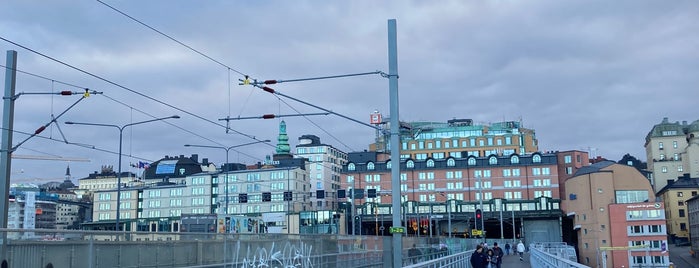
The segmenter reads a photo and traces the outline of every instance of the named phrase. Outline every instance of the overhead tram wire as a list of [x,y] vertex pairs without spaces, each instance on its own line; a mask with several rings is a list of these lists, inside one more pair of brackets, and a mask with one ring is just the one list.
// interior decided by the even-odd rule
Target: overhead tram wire
[[[152,97],[140,92],[107,79],[100,76],[84,70],[62,61],[15,42],[0,36],[0,39],[4,41],[53,61],[63,65],[77,71],[102,81],[125,90],[150,100],[186,114],[199,119],[215,125],[221,127],[226,128],[226,126],[188,111]],[[263,141],[253,136],[234,129],[228,128],[232,131],[238,134],[246,137],[256,141]]]
[[[230,119],[230,71],[233,71],[245,77],[246,81],[249,77],[249,75],[243,73],[223,63],[188,45],[167,34],[120,10],[100,0],[95,0],[98,2],[120,14],[149,29],[175,42],[200,55],[226,68],[228,72],[229,86],[229,112],[228,116]],[[304,81],[325,79],[346,77],[376,74],[386,75],[385,73],[378,71],[373,72],[342,75],[321,77],[303,79],[285,80],[274,80],[279,83],[286,82],[295,82]],[[339,140],[317,124],[304,116],[308,120],[316,126],[335,139],[339,141]],[[234,129],[230,129],[230,121],[226,119],[226,132]],[[350,149],[347,145],[343,143],[343,144]],[[342,115],[336,114],[337,115],[343,117]],[[271,81],[269,80],[265,82]]]
[[222,66],[243,76],[247,76],[247,75],[219,61],[180,41],[169,35],[164,33],[137,19],[114,7],[100,0],[95,0],[98,2],[113,10],[126,17],[154,31],[179,44],[200,55]]
[[[56,83],[72,87],[79,89],[85,89],[85,87],[51,78],[33,73],[17,69],[12,70],[26,75],[42,79]],[[118,153],[104,150],[98,149],[93,146],[85,144],[70,142],[66,139],[59,126],[59,131],[65,140],[60,140],[54,139],[51,137],[36,136],[38,137],[58,141],[67,144],[110,153],[115,155]],[[125,103],[115,99],[106,94],[102,93],[100,94],[108,99],[113,101],[124,106],[135,110],[141,113],[149,116],[155,118],[155,116],[146,112],[131,106]],[[216,144],[224,145],[206,137],[168,122],[164,121],[164,122],[184,131],[191,134]],[[235,151],[252,159],[259,159],[259,158],[243,152],[233,149]],[[136,157],[130,156],[130,157],[142,160],[151,161],[152,163],[152,160]],[[9,68],[1,64],[0,63],[0,67],[8,69]],[[24,133],[18,131],[16,133]]]
[[351,151],[356,151],[355,149],[349,146],[322,127],[309,118],[308,116],[301,114],[302,113],[292,106],[287,102],[279,97],[280,96],[274,96],[278,98],[278,100],[287,105],[287,106],[301,115],[312,124],[314,125],[331,137],[331,138],[335,140],[344,146]]
[[[100,0],[95,0],[98,2],[120,14],[149,29],[175,42],[200,55],[228,69],[229,77],[229,87],[230,85],[230,71],[233,71],[244,77],[246,82],[250,76],[227,65],[186,44],[163,32],[108,4]],[[350,74],[330,76],[298,79],[286,80],[267,80],[262,83],[271,84],[268,82],[275,81],[274,83],[294,82],[305,81],[327,79],[366,75],[379,74],[384,77],[388,77],[386,73],[379,71]],[[285,95],[281,95],[292,99],[336,115],[355,122],[362,124],[362,122],[345,116],[338,113],[335,113],[296,99],[290,97]],[[327,131],[306,117],[307,121],[308,120],[322,130],[330,135]],[[229,128],[229,121],[226,121],[226,133],[229,129],[238,132]],[[364,124],[364,125],[377,129],[377,128],[369,124]],[[229,108],[229,119],[230,117],[230,106]],[[229,97],[229,106],[230,104],[230,96]],[[228,93],[230,94],[230,88]],[[348,147],[347,145],[343,144]]]
[[[73,143],[62,140],[57,139],[40,135],[35,135],[36,138],[43,139],[70,145],[89,149],[116,155],[118,154],[118,152],[102,149],[92,145],[81,144],[77,143]],[[127,155],[132,158],[146,161],[153,162],[153,160],[131,155]],[[25,135],[32,135],[33,133],[26,132],[17,130],[11,130],[12,132]],[[0,128],[1,129],[6,130],[6,128]],[[21,149],[27,149],[22,147]]]

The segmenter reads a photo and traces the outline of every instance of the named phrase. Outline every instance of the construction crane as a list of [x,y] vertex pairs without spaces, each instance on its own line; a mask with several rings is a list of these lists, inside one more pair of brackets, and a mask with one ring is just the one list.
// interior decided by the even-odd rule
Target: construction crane
[[23,155],[13,154],[12,153],[11,158],[16,159],[37,160],[59,161],[74,162],[90,162],[90,160],[89,159],[81,158],[68,157],[54,156],[47,156],[27,155]]

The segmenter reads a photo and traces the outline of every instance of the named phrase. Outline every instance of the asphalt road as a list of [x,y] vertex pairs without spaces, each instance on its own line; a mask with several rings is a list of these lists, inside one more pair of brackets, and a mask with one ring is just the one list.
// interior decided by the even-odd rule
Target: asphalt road
[[690,247],[686,246],[687,247],[677,247],[672,244],[668,246],[670,261],[674,263],[676,268],[699,268],[699,258],[692,258],[689,252]]

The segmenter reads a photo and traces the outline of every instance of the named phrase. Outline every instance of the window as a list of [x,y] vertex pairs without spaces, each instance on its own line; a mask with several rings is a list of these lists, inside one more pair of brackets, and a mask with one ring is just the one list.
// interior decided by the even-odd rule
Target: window
[[685,210],[683,209],[679,209],[678,214],[679,217],[684,218],[685,216]]
[[661,161],[665,160],[665,155],[664,154],[660,154],[660,157],[659,157]]
[[685,223],[680,223],[680,230],[685,231],[687,231],[687,224]]
[[455,165],[455,160],[453,158],[449,158],[447,161],[447,166],[452,167],[456,166]]
[[512,155],[510,159],[511,163],[514,164],[518,164],[519,162],[519,157],[516,155]]
[[678,146],[677,141],[673,141],[673,148],[678,148]]
[[535,163],[540,163],[541,161],[541,156],[537,154],[536,154],[532,157],[532,161]]
[[409,159],[406,163],[406,167],[409,168],[414,168],[414,161],[410,160]]
[[374,170],[375,168],[375,166],[373,162],[368,162],[367,166],[367,170]]
[[642,226],[629,226],[630,230],[630,233],[633,234],[639,234],[643,232],[643,230]]
[[662,150],[664,147],[663,142],[658,142],[658,148]]
[[386,162],[386,169],[390,169],[392,168],[392,164],[390,160]]
[[356,167],[354,163],[349,163],[347,168],[349,171],[353,171],[356,170]]
[[677,169],[679,173],[680,172],[683,172],[683,166],[682,165],[678,165]]
[[661,169],[662,173],[667,173],[667,167],[665,166],[664,165]]
[[673,160],[678,161],[679,159],[679,154],[677,153],[675,153],[673,157]]
[[474,157],[470,157],[468,160],[468,164],[469,166],[473,166],[476,165],[476,159]]
[[571,155],[568,155],[564,156],[564,163],[569,164],[567,163],[572,163],[572,157]]
[[566,174],[573,174],[573,168],[571,167],[566,167]]
[[677,197],[683,197],[683,192],[677,192]]
[[492,155],[489,159],[489,164],[492,165],[496,165],[497,163],[497,157],[493,156]]
[[429,167],[434,167],[435,165],[435,163],[433,159],[429,159],[428,161],[427,159],[426,166]]

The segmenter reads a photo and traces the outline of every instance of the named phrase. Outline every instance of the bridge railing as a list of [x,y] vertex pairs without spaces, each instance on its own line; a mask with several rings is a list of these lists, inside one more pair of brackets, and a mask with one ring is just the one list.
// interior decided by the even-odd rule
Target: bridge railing
[[557,242],[559,243],[534,243],[530,245],[530,259],[531,267],[552,268],[589,268],[589,266],[577,263],[575,259],[576,258],[574,248],[563,243]]
[[0,261],[8,262],[1,267],[64,267],[87,268],[116,267],[250,267],[382,267],[388,254],[383,254],[383,240],[372,237],[325,235],[250,234],[182,233],[123,232],[105,231],[82,231],[6,229],[0,229],[0,240],[6,244],[5,252]]

